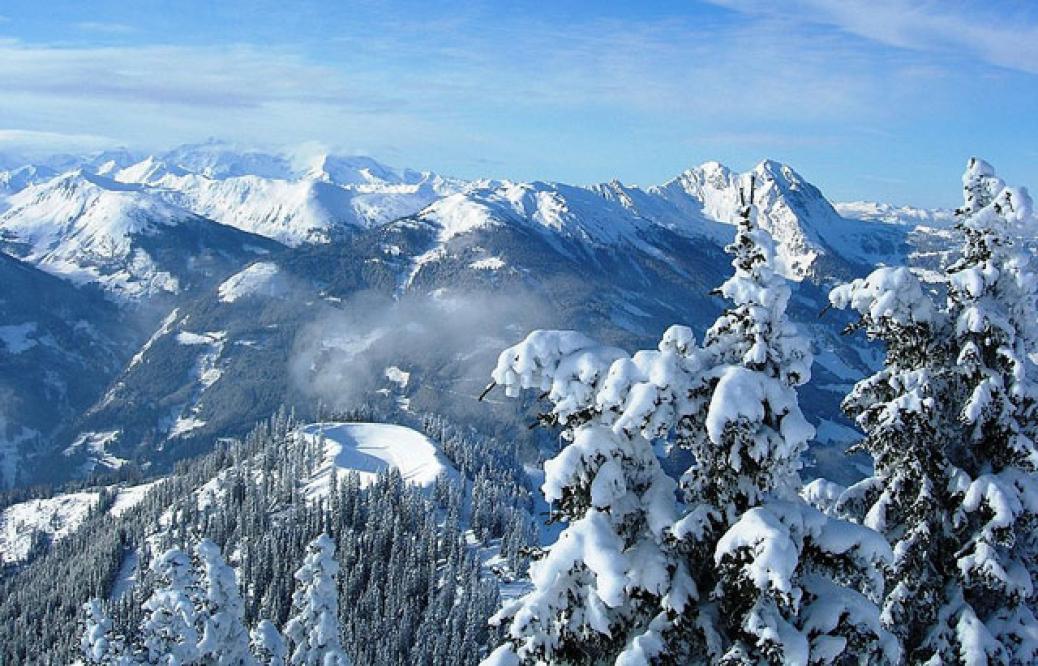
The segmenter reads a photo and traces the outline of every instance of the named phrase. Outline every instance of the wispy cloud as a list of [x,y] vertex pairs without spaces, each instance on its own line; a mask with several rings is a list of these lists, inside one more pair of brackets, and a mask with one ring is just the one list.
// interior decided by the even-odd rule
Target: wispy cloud
[[[20,39],[0,40],[0,127],[25,128],[74,135],[109,135],[144,149],[215,136],[251,145],[291,144],[314,139],[414,166],[460,175],[587,182],[615,177],[643,183],[660,181],[705,158],[748,165],[765,155],[794,162],[808,176],[813,169],[843,181],[849,191],[862,180],[842,165],[867,161],[853,173],[897,172],[914,177],[921,156],[954,161],[972,153],[1024,155],[1035,123],[1027,112],[1038,100],[1032,73],[1038,72],[1038,9],[969,7],[960,1],[911,3],[906,0],[795,0],[707,0],[730,10],[694,3],[660,3],[650,9],[561,3],[531,12],[524,4],[470,3],[446,13],[419,3],[404,10],[396,3],[358,3],[342,14],[322,10],[319,23],[293,9],[255,11],[231,24],[216,11],[212,28],[186,9],[170,13],[181,29],[158,32],[154,23],[135,23],[120,13],[90,15],[99,25],[67,25],[39,34],[21,16],[3,31]],[[123,34],[105,20],[135,28]]]
[[797,16],[801,22],[832,25],[848,33],[891,46],[924,51],[955,52],[967,56],[979,58],[991,64],[1031,73],[1038,73],[1038,22],[1033,14],[1026,14],[1022,6],[1014,10],[982,3],[971,5],[949,2],[922,2],[903,0],[798,0],[780,4],[764,0],[710,0],[717,4],[748,13],[769,16]]
[[89,131],[118,124],[131,136],[185,133],[192,137],[222,134],[245,140],[283,132],[292,141],[316,138],[333,141],[350,131],[377,150],[388,143],[465,141],[487,160],[503,161],[502,129],[493,119],[503,117],[506,123],[543,125],[550,118],[553,132],[586,131],[588,116],[629,121],[683,113],[699,124],[723,122],[734,135],[741,123],[770,123],[776,119],[819,120],[868,116],[878,111],[866,103],[881,87],[896,95],[896,80],[879,80],[840,41],[788,33],[778,25],[726,27],[667,20],[630,24],[614,20],[590,19],[564,26],[529,18],[480,30],[462,29],[452,20],[413,28],[403,25],[346,36],[321,60],[288,46],[239,44],[199,46],[167,45],[66,46],[0,40],[0,86],[5,92],[5,110],[0,110],[0,124],[37,127],[41,118],[64,130]]
[[388,103],[392,97],[374,98],[352,93],[335,70],[310,62],[283,50],[242,45],[222,47],[146,46],[90,47],[55,47],[31,45],[9,40],[0,43],[0,83],[8,94],[21,94],[70,100],[97,99],[120,102],[207,107],[253,107],[285,100],[343,106],[362,106],[369,109]]
[[0,150],[16,152],[23,154],[39,152],[52,153],[56,151],[77,150],[88,150],[112,145],[117,142],[113,138],[91,134],[80,134],[10,128],[6,129],[0,128]]

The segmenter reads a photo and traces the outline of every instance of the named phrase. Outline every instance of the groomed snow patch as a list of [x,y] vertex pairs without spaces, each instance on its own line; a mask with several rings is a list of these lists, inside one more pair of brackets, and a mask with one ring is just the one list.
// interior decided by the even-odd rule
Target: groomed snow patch
[[397,468],[406,482],[425,488],[432,486],[441,474],[457,478],[458,472],[428,437],[407,427],[389,424],[367,423],[316,423],[300,428],[300,436],[309,439],[326,438],[326,457],[317,474],[307,482],[307,493],[313,497],[327,494],[333,467],[339,477],[353,471],[359,474],[362,486],[372,484],[379,474],[391,468]]

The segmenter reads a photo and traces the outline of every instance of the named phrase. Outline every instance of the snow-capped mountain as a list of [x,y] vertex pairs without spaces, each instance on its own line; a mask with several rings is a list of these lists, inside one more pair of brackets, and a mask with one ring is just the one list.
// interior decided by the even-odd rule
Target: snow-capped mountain
[[707,162],[658,187],[650,188],[651,193],[667,200],[686,214],[693,213],[725,223],[734,224],[741,196],[749,196],[752,185],[759,224],[771,232],[777,243],[778,254],[787,276],[792,279],[811,277],[824,280],[854,272],[855,268],[888,262],[904,256],[903,233],[849,222],[839,214],[820,191],[789,166],[766,159],[747,172],[737,174],[718,162]]
[[[5,251],[76,284],[96,283],[121,300],[140,300],[162,295],[175,295],[199,282],[207,271],[217,270],[232,255],[244,256],[272,250],[271,242],[215,223],[199,215],[166,202],[142,185],[114,180],[79,169],[27,187],[7,198],[8,209],[0,217],[0,241]],[[241,261],[230,259],[232,267]]]
[[939,228],[945,228],[955,224],[955,215],[953,210],[945,209],[929,209],[910,206],[897,206],[887,203],[868,201],[855,201],[851,202],[838,202],[833,205],[838,213],[845,218],[854,220],[873,221],[912,226],[922,225]]
[[50,167],[39,165],[26,165],[0,172],[0,211],[4,208],[2,204],[2,197],[16,193],[31,185],[49,180],[59,173]]
[[291,245],[307,242],[326,242],[333,237],[362,228],[376,226],[417,211],[444,195],[464,188],[464,182],[426,172],[398,171],[365,157],[352,157],[321,154],[294,163],[283,157],[258,153],[246,153],[233,160],[226,151],[214,151],[210,144],[202,152],[179,149],[158,157],[152,156],[118,171],[114,180],[143,185],[151,196],[221,223]]
[[[786,273],[799,282],[793,307],[798,318],[811,328],[819,353],[810,406],[824,440],[835,444],[854,437],[837,416],[841,393],[874,359],[863,357],[837,333],[845,322],[833,313],[818,323],[827,285],[879,265],[930,255],[940,262],[942,240],[928,234],[923,248],[911,223],[892,224],[880,216],[846,219],[793,168],[767,160],[742,174],[710,161],[656,187],[637,187],[615,181],[588,186],[485,180],[466,182],[420,171],[388,167],[366,157],[250,151],[212,142],[143,157],[121,152],[48,162],[74,164],[75,170],[52,175],[40,165],[10,178],[0,223],[4,251],[71,283],[99,285],[123,312],[138,312],[130,344],[85,397],[53,419],[47,432],[27,423],[35,438],[7,439],[18,455],[10,458],[37,470],[20,476],[52,479],[134,463],[163,465],[206,448],[221,436],[241,434],[284,403],[306,412],[317,402],[337,400],[312,387],[347,380],[379,409],[445,412],[507,423],[506,411],[469,402],[486,379],[486,362],[531,326],[559,326],[591,331],[604,341],[629,347],[653,344],[660,331],[677,320],[700,328],[714,317],[720,304],[708,295],[729,268],[722,248],[731,238],[740,191],[748,195],[752,177],[760,222],[776,236]],[[350,329],[324,340],[324,329],[338,326]],[[389,371],[411,377],[410,383],[391,380]],[[509,326],[485,323],[496,316]],[[427,337],[448,340],[430,347]]]
[[844,219],[818,190],[787,165],[765,160],[746,173],[737,173],[718,163],[708,162],[662,185],[646,188],[627,186],[616,181],[587,187],[550,183],[476,183],[466,190],[439,200],[418,216],[441,227],[441,241],[475,229],[510,223],[524,224],[551,237],[601,245],[636,242],[652,226],[661,227],[691,237],[703,237],[722,244],[730,238],[741,195],[749,197],[752,180],[760,224],[774,234],[786,276],[796,280],[811,278],[823,281],[856,273],[861,267],[896,261],[906,256],[905,230]]

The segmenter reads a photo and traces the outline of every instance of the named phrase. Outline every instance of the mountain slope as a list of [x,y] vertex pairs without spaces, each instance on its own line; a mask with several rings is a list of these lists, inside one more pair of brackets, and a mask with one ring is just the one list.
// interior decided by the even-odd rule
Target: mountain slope
[[27,187],[7,199],[9,209],[0,216],[0,246],[3,250],[75,284],[96,283],[119,300],[134,301],[160,296],[175,296],[203,284],[246,261],[247,257],[277,250],[278,244],[216,223],[165,202],[140,185],[123,183],[79,170]]
[[26,471],[25,460],[47,449],[52,438],[61,425],[82,412],[100,396],[106,384],[119,370],[137,343],[135,324],[129,320],[98,290],[88,286],[79,288],[0,252],[0,368],[0,488],[29,480],[19,476]]

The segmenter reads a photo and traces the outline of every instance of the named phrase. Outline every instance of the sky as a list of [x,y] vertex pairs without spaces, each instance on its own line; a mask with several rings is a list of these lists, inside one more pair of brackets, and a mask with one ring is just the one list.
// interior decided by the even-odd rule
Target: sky
[[0,6],[0,152],[28,155],[124,146],[149,152],[213,137],[263,149],[305,143],[373,157],[394,166],[428,169],[449,175],[590,183],[618,178],[628,184],[657,184],[709,159],[743,170],[765,157],[789,163],[833,200],[867,199],[925,206],[954,206],[960,199],[959,176],[970,154],[986,158],[1008,182],[1038,187],[1038,3],[881,0],[737,0],[642,2],[571,0],[565,2],[267,1],[83,2],[9,0]]

